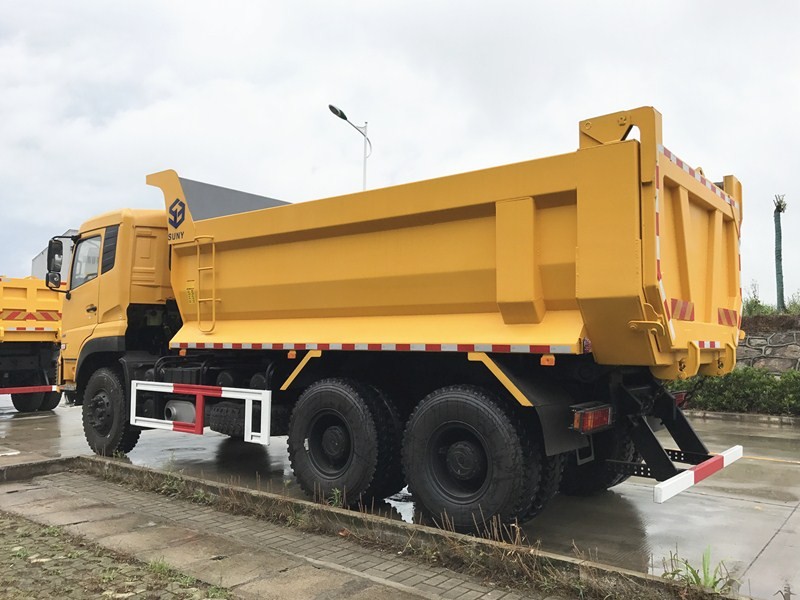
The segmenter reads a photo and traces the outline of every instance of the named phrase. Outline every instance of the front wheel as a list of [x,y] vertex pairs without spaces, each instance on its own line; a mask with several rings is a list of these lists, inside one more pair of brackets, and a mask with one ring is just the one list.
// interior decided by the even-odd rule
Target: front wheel
[[92,374],[85,389],[82,414],[84,432],[87,442],[94,452],[100,455],[109,456],[117,452],[127,453],[134,448],[139,439],[140,428],[130,425],[124,390],[119,373],[109,368],[101,368]]

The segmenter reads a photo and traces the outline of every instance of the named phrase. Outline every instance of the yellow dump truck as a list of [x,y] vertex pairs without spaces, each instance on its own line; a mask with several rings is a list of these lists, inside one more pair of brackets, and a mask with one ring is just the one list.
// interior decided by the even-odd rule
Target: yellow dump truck
[[[523,520],[536,515],[557,492],[586,495],[602,491],[633,475],[655,478],[654,499],[662,501],[742,456],[740,446],[711,457],[662,381],[696,375],[721,375],[734,369],[742,303],[739,267],[739,230],[742,214],[741,185],[732,175],[717,184],[662,146],[661,115],[648,107],[581,121],[577,152],[340,197],[293,204],[180,178],[173,170],[150,175],[146,182],[163,190],[166,211],[123,210],[99,216],[81,226],[63,318],[62,383],[79,396],[88,444],[99,454],[132,450],[144,428],[201,434],[207,429],[267,445],[271,436],[287,435],[290,460],[299,484],[310,494],[344,493],[348,502],[391,495],[408,484],[419,506],[465,530],[490,518]],[[678,449],[663,449],[652,431],[665,426]],[[49,255],[60,254],[60,241],[52,240]]]
[[21,412],[52,410],[58,405],[61,395],[56,386],[56,368],[60,337],[61,295],[49,289],[42,280],[31,277],[23,278],[0,277],[0,394],[10,394],[15,408]]

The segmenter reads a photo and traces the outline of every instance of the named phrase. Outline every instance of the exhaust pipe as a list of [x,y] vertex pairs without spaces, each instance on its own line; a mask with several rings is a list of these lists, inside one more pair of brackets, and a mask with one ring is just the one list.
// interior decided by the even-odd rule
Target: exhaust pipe
[[189,401],[177,400],[171,400],[166,403],[164,414],[165,414],[165,419],[171,421],[178,421],[188,423],[194,423],[196,418],[195,405]]

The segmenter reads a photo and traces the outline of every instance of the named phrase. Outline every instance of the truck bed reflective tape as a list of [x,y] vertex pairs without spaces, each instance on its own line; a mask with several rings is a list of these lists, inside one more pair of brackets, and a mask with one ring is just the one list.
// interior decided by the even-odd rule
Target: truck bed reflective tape
[[59,392],[58,386],[50,385],[44,385],[42,386],[30,386],[20,387],[0,388],[0,394],[23,394],[45,392]]
[[578,343],[574,346],[567,345],[522,345],[500,344],[389,344],[367,343],[224,343],[217,342],[205,343],[183,342],[170,344],[170,349],[232,349],[255,350],[321,350],[366,351],[405,351],[434,352],[465,352],[508,353],[552,354],[576,354],[588,351]]
[[20,309],[6,309],[1,311],[0,312],[0,320],[19,321],[43,321],[54,322],[59,320],[61,315],[58,311],[52,310],[45,310],[30,312]]
[[734,310],[723,308],[718,308],[718,323],[722,325],[733,326],[738,326],[739,320],[738,312]]
[[672,298],[670,301],[672,318],[685,321],[695,321],[695,307],[693,302]]
[[[226,387],[133,380],[131,384],[131,395],[130,424],[146,428],[161,429],[203,435],[205,427],[205,399],[209,397],[241,400],[245,401],[245,441],[269,445],[269,434],[263,435],[259,432],[254,432],[252,427],[253,409],[252,403],[258,400],[261,404],[261,431],[269,432],[270,423],[269,416],[271,409],[271,392],[267,390],[260,390]],[[191,423],[154,418],[137,416],[137,394],[143,391],[188,395],[195,395],[195,422]]]
[[657,484],[654,488],[654,502],[662,503],[713,474],[728,466],[743,456],[743,449],[742,445],[737,445],[701,463],[686,470],[671,478]]
[[663,146],[659,145],[658,150],[662,154],[672,162],[714,193],[721,199],[736,209],[738,206],[737,202],[714,183],[706,179],[702,174],[691,167]]
[[700,349],[719,349],[723,347],[722,342],[716,341],[693,341]]

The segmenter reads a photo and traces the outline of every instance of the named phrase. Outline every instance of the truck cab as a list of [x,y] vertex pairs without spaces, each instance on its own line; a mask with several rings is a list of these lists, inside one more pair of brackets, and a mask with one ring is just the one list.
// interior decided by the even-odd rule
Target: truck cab
[[84,223],[75,239],[69,281],[64,298],[64,313],[59,375],[59,382],[64,390],[73,395],[77,404],[83,404],[85,387],[90,375],[101,367],[119,368],[120,358],[131,353],[160,354],[171,336],[167,316],[167,308],[171,294],[169,279],[166,215],[164,211],[126,209],[103,214]]

